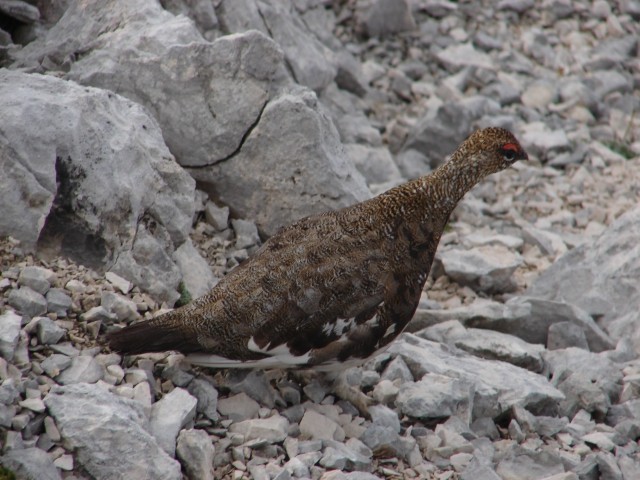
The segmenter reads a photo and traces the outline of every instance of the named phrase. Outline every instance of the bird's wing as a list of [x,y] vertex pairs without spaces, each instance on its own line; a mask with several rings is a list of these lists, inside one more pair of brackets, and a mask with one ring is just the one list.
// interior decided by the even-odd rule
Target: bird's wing
[[[221,345],[211,349],[228,356],[243,350],[239,357],[280,355],[285,347],[293,356],[303,356],[311,350],[322,348],[338,338],[352,326],[356,326],[372,318],[378,305],[383,301],[389,273],[388,260],[374,231],[362,231],[360,235],[346,234],[334,218],[323,216],[318,221],[315,217],[293,228],[288,228],[272,238],[252,257],[224,278],[214,290],[212,298],[204,302],[195,314],[202,315],[206,310],[212,319],[205,328],[211,338],[221,335],[220,321],[235,324],[235,353]],[[242,349],[238,342],[246,342]]]

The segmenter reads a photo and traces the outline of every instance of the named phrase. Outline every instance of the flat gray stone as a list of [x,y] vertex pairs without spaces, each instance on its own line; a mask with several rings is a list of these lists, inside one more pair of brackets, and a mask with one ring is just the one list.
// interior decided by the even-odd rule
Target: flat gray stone
[[236,235],[235,247],[238,249],[247,248],[252,246],[259,245],[260,241],[258,230],[255,223],[249,220],[237,219],[232,219],[231,221],[232,227]]
[[56,288],[52,288],[46,293],[45,297],[47,301],[47,305],[48,311],[54,313],[59,317],[66,317],[68,312],[72,305],[72,298],[62,289]]
[[172,457],[175,455],[176,441],[178,434],[182,428],[195,418],[196,410],[197,400],[185,390],[179,387],[174,389],[152,405],[149,421],[149,431],[156,439],[160,447],[168,454]]
[[193,245],[189,238],[175,251],[172,258],[180,269],[182,276],[182,281],[193,299],[199,298],[211,290],[219,280],[213,273],[207,262]]
[[140,317],[139,316],[135,302],[124,296],[113,292],[102,292],[101,299],[101,306],[114,315],[118,321],[132,321]]
[[393,428],[396,433],[399,433],[401,429],[400,420],[397,413],[395,411],[384,405],[371,405],[368,410],[371,416],[371,420],[373,424],[383,426],[387,426]]
[[75,461],[91,475],[97,479],[118,478],[134,478],[144,480],[180,480],[182,476],[179,463],[168,456],[159,446],[156,440],[148,431],[148,422],[141,406],[138,402],[117,396],[97,385],[81,383],[62,387],[54,387],[44,400],[50,414],[54,418],[66,445],[75,451]]
[[108,310],[103,306],[99,305],[92,308],[82,314],[81,317],[84,320],[88,322],[93,322],[98,321],[103,322],[108,325],[114,323],[117,319],[117,315],[114,313]]
[[229,216],[229,206],[224,206],[220,207],[213,202],[209,200],[205,205],[205,211],[204,209],[205,217],[206,221],[216,229],[216,231],[222,231],[228,228]]
[[295,457],[287,461],[284,465],[285,470],[295,477],[300,478],[310,477],[309,467],[300,459]]
[[396,404],[400,412],[415,418],[430,419],[449,417],[454,415],[460,417],[466,424],[470,424],[474,403],[475,385],[466,379],[460,379],[444,375],[427,373],[417,382],[406,383],[401,386],[396,400]]
[[373,454],[377,456],[382,455],[389,457],[395,456],[400,458],[404,458],[408,457],[415,446],[417,442],[411,437],[404,437],[395,432],[393,428],[389,427],[374,425],[370,425],[361,436],[361,441],[372,450]]
[[520,296],[509,299],[505,304],[488,300],[479,300],[468,306],[444,310],[433,310],[419,309],[407,327],[407,332],[413,332],[449,320],[458,320],[465,326],[493,330],[517,336],[529,343],[547,344],[549,326],[555,323],[567,321],[579,326],[585,333],[590,351],[599,352],[615,348],[615,342],[603,331],[589,314],[575,305],[566,303],[525,296]]
[[490,330],[473,328],[466,329],[456,320],[451,320],[433,326],[419,332],[418,335],[424,338],[454,346],[482,358],[504,361],[535,372],[541,372],[543,368],[542,354],[544,347],[538,344],[531,344],[515,336]]
[[585,350],[590,349],[583,329],[582,329],[577,325],[566,321],[564,322],[560,322],[550,325],[548,331],[547,348],[550,350],[565,349],[563,348],[574,347],[581,348]]
[[202,414],[213,421],[217,421],[219,417],[217,411],[218,392],[217,391],[211,382],[201,378],[196,378],[191,380],[186,387],[190,394],[194,396],[197,400],[197,412]]
[[232,393],[236,393],[243,392],[258,402],[262,405],[272,408],[275,406],[278,395],[271,385],[269,381],[266,377],[264,371],[260,370],[246,370],[238,369],[229,371],[226,380],[226,385]]
[[555,233],[536,228],[530,225],[526,225],[522,230],[522,234],[523,240],[533,245],[538,246],[542,253],[549,255],[558,256],[567,252],[568,249],[561,236]]
[[14,473],[18,479],[31,480],[61,480],[62,478],[60,473],[49,456],[45,451],[38,448],[28,448],[24,449],[14,449],[10,450],[0,457],[0,464]]
[[607,326],[615,320],[640,309],[640,286],[631,279],[640,277],[640,247],[636,241],[640,223],[640,208],[636,208],[623,215],[610,225],[605,232],[597,238],[573,249],[559,259],[548,269],[541,274],[527,291],[528,295],[553,301],[565,301],[575,305],[594,316],[601,316],[600,324]]
[[66,333],[66,330],[59,326],[52,320],[46,317],[42,317],[38,322],[37,327],[37,337],[40,344],[48,345],[58,343]]
[[346,153],[360,173],[364,176],[369,185],[393,183],[399,184],[404,180],[401,173],[388,150],[383,147],[374,147],[366,145],[356,144],[347,144],[345,147]]
[[246,394],[242,391],[241,393],[220,399],[217,403],[217,410],[223,415],[228,417],[235,422],[237,422],[253,418],[257,416],[260,405]]
[[12,311],[8,310],[0,316],[0,357],[1,357],[8,361],[12,360],[20,338],[20,334],[22,318],[21,316]]
[[54,353],[43,360],[40,365],[46,374],[50,377],[56,377],[64,370],[70,366],[72,362],[72,358],[66,355]]
[[229,428],[229,432],[243,434],[246,441],[256,439],[262,439],[272,443],[282,442],[286,438],[289,425],[288,420],[277,414],[265,419],[251,419],[232,424]]
[[402,383],[407,382],[413,382],[414,379],[409,369],[403,359],[399,356],[391,360],[385,368],[381,375],[380,380],[387,380],[392,381],[398,380]]
[[334,440],[343,441],[345,437],[345,432],[334,420],[314,410],[308,409],[305,413],[300,422],[300,432],[303,437],[309,439]]
[[26,286],[43,295],[45,295],[50,288],[54,279],[55,281],[56,275],[52,270],[37,266],[27,266],[22,269],[18,278],[18,284]]
[[564,130],[550,130],[548,126],[541,122],[532,122],[523,127],[523,131],[521,135],[522,146],[527,150],[547,159],[552,151],[564,151],[571,147],[569,140]]
[[13,290],[9,293],[8,302],[9,304],[22,314],[32,318],[38,316],[45,314],[47,311],[47,303],[44,296],[27,286],[23,286]]
[[380,477],[371,473],[365,472],[351,472],[347,473],[337,470],[331,470],[323,474],[321,478],[323,480],[380,480]]
[[62,371],[56,378],[56,381],[62,385],[68,385],[80,383],[95,383],[103,377],[104,373],[104,367],[93,357],[85,355],[79,355],[79,356],[72,358],[70,366]]
[[214,448],[212,441],[206,431],[197,429],[185,429],[180,432],[177,439],[176,453],[189,478],[204,480],[214,480],[213,466]]
[[105,279],[122,293],[127,295],[133,286],[131,282],[113,272],[105,272]]
[[372,450],[357,439],[350,439],[350,441],[346,444],[332,440],[323,440],[324,451],[322,457],[319,462],[322,466],[328,469],[336,469],[344,471],[351,471],[355,470],[362,471],[369,471],[371,468]]
[[448,276],[461,285],[468,286],[476,290],[488,293],[501,293],[513,291],[517,288],[512,274],[523,263],[523,259],[518,253],[499,245],[487,245],[466,250],[454,249],[441,251],[435,256]]
[[499,462],[496,468],[496,473],[504,480],[535,480],[548,477],[557,474],[564,473],[564,467],[560,458],[548,452],[541,451],[541,452],[528,451],[520,449],[516,452],[512,453],[509,457],[504,459]]
[[463,44],[453,44],[444,49],[436,54],[436,59],[452,71],[456,71],[464,67],[473,67],[491,70],[496,68],[494,63],[490,56],[484,52],[475,49],[472,43],[467,43]]

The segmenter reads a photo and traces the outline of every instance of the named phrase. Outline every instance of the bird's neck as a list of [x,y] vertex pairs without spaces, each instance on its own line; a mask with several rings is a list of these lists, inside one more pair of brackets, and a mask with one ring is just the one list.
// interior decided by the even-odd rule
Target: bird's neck
[[481,173],[480,160],[474,161],[467,159],[464,161],[456,157],[452,157],[438,168],[430,175],[420,178],[425,182],[441,188],[436,189],[436,193],[442,197],[435,200],[443,201],[450,200],[454,203],[454,207],[463,197],[468,192],[485,176]]
[[483,176],[479,167],[480,162],[462,161],[456,157],[452,157],[430,174],[419,178],[405,185],[415,193],[414,199],[419,215],[434,215],[447,219],[463,196],[476,185]]

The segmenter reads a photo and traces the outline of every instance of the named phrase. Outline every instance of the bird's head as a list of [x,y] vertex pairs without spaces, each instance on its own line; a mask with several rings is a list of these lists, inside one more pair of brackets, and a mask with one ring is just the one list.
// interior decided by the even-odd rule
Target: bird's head
[[452,160],[456,163],[470,165],[477,169],[482,177],[497,172],[510,166],[518,160],[527,160],[528,156],[512,133],[504,128],[494,127],[489,127],[474,132],[466,139],[452,155]]

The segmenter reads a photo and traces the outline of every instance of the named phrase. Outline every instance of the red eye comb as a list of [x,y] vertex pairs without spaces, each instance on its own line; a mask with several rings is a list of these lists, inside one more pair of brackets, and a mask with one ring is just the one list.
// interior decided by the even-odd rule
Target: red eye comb
[[507,143],[503,145],[502,149],[504,150],[508,150],[512,151],[517,152],[519,151],[519,147],[516,144],[512,143]]

